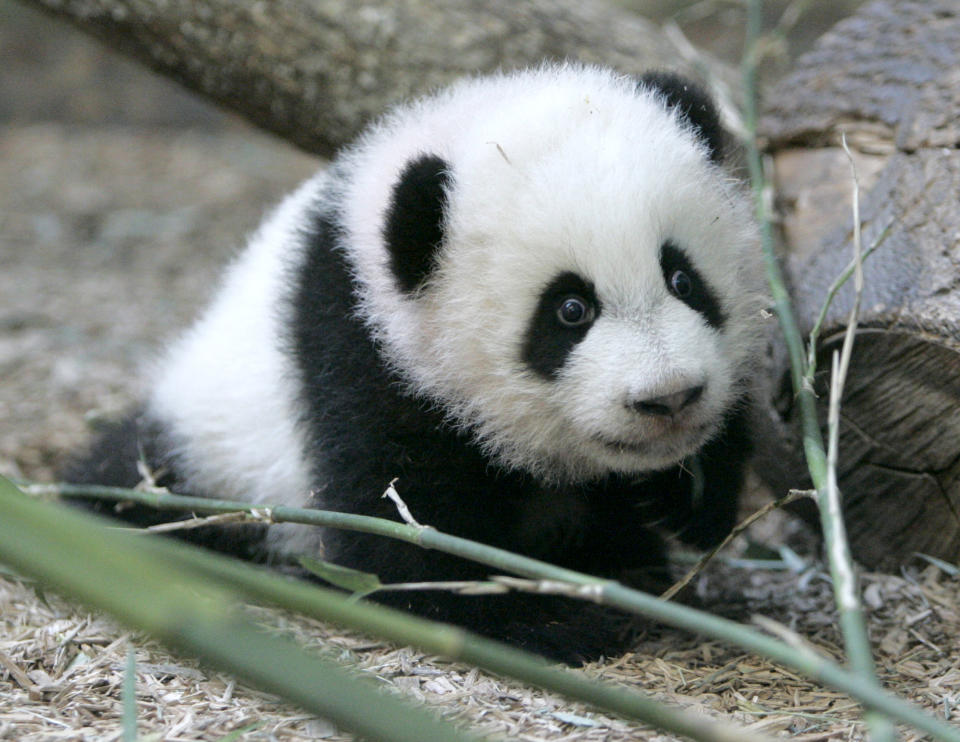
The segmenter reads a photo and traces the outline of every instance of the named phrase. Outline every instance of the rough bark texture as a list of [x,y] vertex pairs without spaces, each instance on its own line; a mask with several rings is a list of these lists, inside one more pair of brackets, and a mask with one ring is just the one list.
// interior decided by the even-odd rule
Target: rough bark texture
[[955,147],[960,140],[960,49],[957,42],[958,6],[955,0],[884,0],[870,4],[823,36],[814,49],[798,61],[797,67],[770,101],[762,128],[776,149],[790,143],[812,144],[837,141],[839,131],[850,127],[862,147],[870,147],[872,138],[880,140],[872,146],[911,152],[924,147]]
[[[787,270],[803,331],[809,330],[822,304],[828,287],[852,257],[851,179],[846,157],[837,144],[842,131],[853,145],[860,176],[864,247],[879,240],[879,249],[867,260],[859,332],[842,412],[840,481],[854,556],[869,567],[895,569],[916,551],[956,562],[960,557],[960,182],[960,11],[955,0],[879,1],[834,27],[774,91],[762,123],[774,160],[776,187],[783,212]],[[762,472],[777,490],[804,484],[799,443],[783,351],[775,346],[764,418],[770,434],[761,436]],[[838,347],[854,294],[848,285],[832,304],[821,338],[818,385],[825,413],[830,356]]]
[[429,90],[467,74],[539,63],[545,59],[572,59],[609,64],[625,72],[638,72],[650,67],[669,66],[691,71],[682,54],[656,27],[613,5],[575,0],[387,0],[359,3],[352,0],[280,0],[240,3],[229,0],[25,0],[69,20],[109,44],[307,150],[325,155],[352,138],[361,125],[394,101]]

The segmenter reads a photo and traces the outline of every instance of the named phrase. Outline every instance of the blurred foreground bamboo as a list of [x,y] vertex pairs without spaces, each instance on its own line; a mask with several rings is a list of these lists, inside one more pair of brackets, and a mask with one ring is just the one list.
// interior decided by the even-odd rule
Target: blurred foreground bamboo
[[[254,519],[269,522],[295,522],[357,530],[395,538],[478,561],[500,571],[522,575],[574,597],[587,598],[699,634],[726,641],[781,664],[816,681],[847,693],[866,707],[879,710],[944,742],[960,742],[960,730],[868,682],[806,647],[790,645],[735,622],[633,590],[610,580],[593,577],[437,531],[429,527],[337,512],[263,506],[161,493],[82,485],[39,485],[25,487],[32,495],[87,497],[149,504],[162,509],[191,510],[198,513],[255,512]],[[574,673],[557,671],[531,656],[473,636],[452,627],[435,624],[382,608],[344,600],[341,594],[285,579],[223,557],[191,549],[170,551],[164,541],[144,536],[130,536],[141,549],[159,549],[173,560],[184,560],[205,573],[210,582],[240,590],[249,598],[263,600],[437,654],[475,664],[490,671],[507,675],[631,717],[657,724],[640,713],[648,700],[635,693],[622,697]],[[748,740],[743,732],[733,739]]]
[[170,646],[189,653],[371,739],[418,741],[475,739],[423,712],[379,693],[339,667],[315,657],[290,642],[268,636],[239,615],[237,607],[243,600],[258,599],[454,659],[470,662],[495,673],[507,675],[679,735],[704,742],[759,742],[763,737],[652,701],[643,695],[593,681],[576,672],[554,668],[540,658],[456,628],[419,619],[394,610],[352,600],[343,593],[282,577],[271,571],[167,539],[106,527],[101,519],[24,496],[12,483],[0,477],[0,560],[54,588],[112,614],[131,627],[148,632]]
[[[8,480],[0,479],[0,560],[27,575],[92,607],[109,612],[130,627],[147,632],[172,648],[198,656],[259,688],[276,693],[337,724],[372,739],[424,742],[428,740],[455,742],[477,739],[423,711],[376,691],[375,687],[331,662],[315,657],[291,641],[267,635],[237,611],[237,595],[226,585],[218,584],[190,566],[185,547],[171,543],[151,548],[148,540],[107,528],[89,516],[26,498]],[[173,551],[183,551],[183,559],[172,559]]]

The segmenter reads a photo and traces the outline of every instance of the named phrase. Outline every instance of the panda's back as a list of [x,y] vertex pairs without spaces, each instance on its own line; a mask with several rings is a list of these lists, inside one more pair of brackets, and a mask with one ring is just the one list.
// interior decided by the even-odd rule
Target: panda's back
[[324,179],[322,175],[312,178],[282,202],[255,233],[227,271],[215,299],[198,321],[167,349],[154,365],[151,388],[143,416],[151,428],[163,432],[164,461],[175,468],[178,481],[186,482],[191,492],[257,503],[265,501],[301,506],[308,502],[311,476],[304,457],[305,443],[298,417],[299,382],[285,339],[292,309],[287,299],[290,280],[299,270],[304,254],[303,215],[317,205]]

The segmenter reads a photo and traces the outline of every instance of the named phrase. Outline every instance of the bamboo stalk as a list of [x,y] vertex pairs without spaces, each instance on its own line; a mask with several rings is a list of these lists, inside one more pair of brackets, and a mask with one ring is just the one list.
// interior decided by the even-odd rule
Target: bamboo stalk
[[[844,136],[842,143],[850,163],[852,180],[854,299],[850,312],[841,352],[833,355],[828,418],[828,450],[826,487],[820,502],[821,519],[834,587],[834,593],[851,669],[865,678],[871,678],[879,686],[856,575],[850,551],[843,517],[841,495],[837,479],[837,467],[839,455],[840,406],[854,344],[863,289],[862,261],[863,257],[859,204],[859,181],[855,165]],[[874,742],[892,742],[896,737],[892,722],[882,714],[870,711],[866,718]]]
[[[261,521],[270,513],[273,522],[292,522],[360,531],[398,539],[473,560],[496,569],[539,580],[550,580],[589,589],[580,591],[568,590],[563,594],[591,599],[680,628],[727,642],[764,657],[847,694],[866,707],[879,710],[944,742],[960,742],[960,730],[870,683],[810,649],[794,647],[735,622],[634,590],[609,580],[594,577],[437,531],[429,526],[417,526],[365,516],[326,511],[250,505],[243,503],[100,486],[35,484],[24,487],[28,493],[40,496],[96,497],[118,501],[127,500],[164,509],[214,513],[259,511]],[[344,608],[328,606],[321,598],[286,591],[312,588],[287,581],[284,586],[249,583],[250,596],[266,599],[375,634],[401,643],[414,644],[427,651],[445,655],[459,645],[457,658],[500,672],[508,672],[505,668],[495,669],[482,654],[475,654],[472,643],[451,640],[443,632],[454,630],[441,625],[419,639],[403,633],[406,623],[386,621],[369,615],[324,614],[327,609],[340,611]],[[254,580],[250,572],[238,572],[236,563],[221,557],[203,564],[212,577],[232,581]],[[280,590],[270,598],[260,590]],[[433,642],[450,642],[442,648]],[[536,681],[517,675],[518,679]],[[310,608],[307,602],[317,600]]]
[[[324,662],[311,658],[292,665],[291,654],[304,652],[289,643],[276,647],[224,607],[241,599],[258,599],[454,659],[465,660],[493,672],[509,676],[684,737],[705,742],[763,742],[767,737],[664,705],[641,694],[592,681],[581,674],[554,668],[541,658],[457,628],[417,618],[406,613],[350,599],[344,593],[281,577],[274,572],[181,543],[95,525],[92,517],[57,507],[54,514],[37,509],[51,506],[18,497],[13,487],[0,478],[0,557],[18,568],[156,635],[166,643],[193,652],[264,689],[275,692],[370,738],[395,740],[474,739],[464,736],[419,736],[431,730],[437,735],[444,726],[424,714],[410,716],[411,728],[402,714],[389,722],[394,709],[384,709],[384,719],[366,719],[365,707],[384,703],[381,695],[359,695],[360,682],[334,666],[329,681],[314,680],[310,673],[325,671]],[[339,675],[353,681],[340,692],[331,694],[330,685],[341,682]],[[38,543],[51,544],[37,563],[31,559]],[[232,656],[247,647],[255,654],[249,663]],[[42,532],[43,518],[56,522],[57,528]],[[109,572],[110,563],[118,565],[117,574]],[[389,734],[404,724],[403,734]],[[20,541],[6,536],[21,533]],[[79,566],[83,580],[74,575]],[[161,613],[154,617],[150,605]]]
[[132,646],[128,646],[121,696],[122,708],[122,724],[123,742],[137,742],[138,737],[137,724],[136,683],[136,663],[134,650]]
[[794,315],[791,299],[773,248],[774,240],[767,205],[767,181],[756,140],[757,126],[757,81],[756,77],[758,46],[761,24],[760,14],[762,3],[758,0],[748,0],[747,44],[742,67],[744,94],[744,121],[748,134],[746,145],[748,168],[754,195],[756,217],[760,228],[765,270],[773,301],[774,311],[777,315],[790,360],[791,377],[798,406],[801,412],[802,436],[805,455],[815,487],[819,491],[825,478],[826,456],[817,418],[816,399],[812,386],[806,383],[804,378],[805,356],[804,342]]
[[[745,100],[745,121],[748,131],[747,154],[761,234],[765,266],[782,332],[787,346],[795,394],[800,412],[805,456],[815,490],[827,552],[844,643],[853,669],[865,682],[879,690],[881,686],[876,675],[863,612],[856,590],[855,574],[843,523],[839,489],[836,485],[836,449],[830,461],[825,451],[817,414],[816,401],[802,340],[782,274],[773,249],[773,236],[765,198],[766,179],[756,141],[757,123],[757,52],[761,29],[761,0],[748,0],[746,47],[742,68]],[[880,708],[869,709],[866,719],[874,742],[891,742],[896,738],[893,726]],[[855,274],[862,288],[861,253],[859,241],[859,213],[857,209],[858,187],[854,176],[854,209],[856,235]],[[850,327],[844,343],[844,355],[849,361],[858,305],[856,301]],[[838,416],[842,380],[835,377],[838,387],[835,402]]]
[[369,739],[414,742],[464,742],[477,739],[426,713],[376,691],[372,686],[332,663],[312,656],[293,642],[269,636],[232,610],[236,594],[167,559],[158,558],[161,552],[138,547],[130,535],[112,531],[92,522],[94,518],[27,498],[0,477],[0,559],[17,570],[97,608],[108,611],[128,625],[149,632],[170,646],[199,656],[262,689],[282,695],[309,710]]
[[[270,602],[282,607],[356,629],[450,659],[466,662],[498,675],[507,676],[629,718],[641,720],[656,728],[707,742],[745,742],[762,739],[761,735],[728,725],[681,713],[639,693],[595,682],[574,671],[558,669],[539,656],[478,636],[459,628],[418,618],[406,613],[373,604],[345,599],[343,593],[301,581],[281,580],[272,572],[206,552],[185,549],[174,557],[184,559],[185,564],[205,570],[210,578],[231,585],[251,598]],[[151,540],[151,548],[166,546]]]

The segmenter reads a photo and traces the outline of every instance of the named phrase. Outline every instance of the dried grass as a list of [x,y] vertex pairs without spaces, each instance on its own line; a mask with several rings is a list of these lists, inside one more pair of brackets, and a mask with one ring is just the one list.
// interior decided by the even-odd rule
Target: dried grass
[[[238,685],[228,677],[188,659],[172,657],[158,645],[11,576],[0,577],[0,740],[113,740],[121,737],[121,691],[127,646],[136,647],[138,726],[144,740],[275,739],[279,740],[352,739],[331,726],[273,698]],[[739,723],[799,740],[865,739],[859,708],[848,698],[727,646],[653,626],[632,653],[582,669],[590,676],[642,690],[686,708],[713,715],[732,715]],[[482,732],[516,740],[656,740],[669,738],[527,687],[495,678],[463,665],[444,662],[404,648],[396,649],[304,618],[262,608],[250,608],[264,624],[294,636],[305,648],[321,651],[352,664],[391,691],[435,708],[438,712],[476,725]],[[884,686],[920,705],[949,717],[960,701],[960,579],[919,561],[898,576],[869,574],[863,577],[871,636]],[[831,592],[824,573],[814,568],[803,573],[745,570],[717,564],[697,581],[698,598],[715,610],[734,617],[766,616],[836,658],[842,654]],[[921,739],[908,731],[905,740]]]

